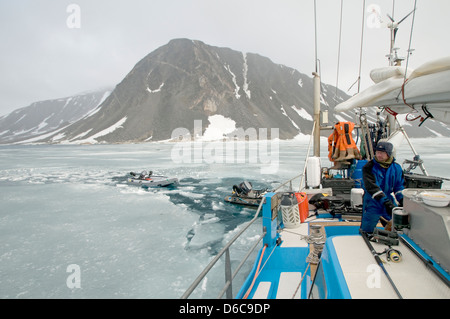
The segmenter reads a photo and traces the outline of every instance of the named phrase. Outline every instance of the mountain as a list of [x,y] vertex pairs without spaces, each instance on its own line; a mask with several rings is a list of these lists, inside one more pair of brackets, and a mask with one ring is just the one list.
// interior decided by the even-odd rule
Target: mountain
[[[203,133],[208,126],[210,116],[219,115],[234,122],[237,129],[279,128],[279,137],[283,139],[292,138],[300,133],[309,134],[312,128],[312,78],[287,66],[276,64],[267,58],[257,54],[243,53],[229,49],[210,46],[202,42],[185,39],[176,39],[154,51],[142,59],[116,87],[94,115],[84,118],[62,130],[55,136],[44,139],[45,142],[77,143],[94,143],[98,142],[119,143],[167,140],[173,138],[172,133],[182,127],[193,135],[196,121],[201,121]],[[338,97],[334,98],[335,89],[331,86],[323,84],[324,91],[322,96],[324,105],[333,105],[349,96],[338,90]]]
[[[32,142],[53,143],[126,143],[168,140],[203,135],[209,126],[218,120],[227,125],[223,131],[233,136],[235,128],[254,129],[267,128],[270,136],[271,128],[278,128],[280,139],[289,139],[301,134],[311,134],[313,115],[312,78],[292,68],[274,63],[269,59],[258,54],[237,52],[231,49],[211,46],[200,41],[185,39],[175,39],[143,57],[97,108],[98,103],[107,94],[99,92],[88,107],[78,101],[82,96],[37,103],[12,113],[6,118],[0,118],[0,143],[17,141],[17,137],[34,136]],[[323,110],[328,110],[331,123],[342,120],[355,121],[353,113],[334,114],[333,107],[350,96],[330,85],[322,83],[321,103]],[[450,129],[428,119],[419,131],[415,122],[407,122],[405,127],[411,137],[450,136]],[[82,108],[76,117],[69,117],[65,110],[73,110]],[[373,112],[368,112],[368,120],[373,123],[377,119]],[[326,137],[332,132],[326,131],[321,134]],[[17,125],[12,129],[4,124]]]
[[57,132],[71,124],[76,122],[92,113],[105,99],[111,93],[111,88],[98,91],[83,93],[69,97],[51,100],[36,102],[26,107],[18,109],[0,118],[0,144],[21,143],[26,143],[44,139],[49,135],[52,136]]

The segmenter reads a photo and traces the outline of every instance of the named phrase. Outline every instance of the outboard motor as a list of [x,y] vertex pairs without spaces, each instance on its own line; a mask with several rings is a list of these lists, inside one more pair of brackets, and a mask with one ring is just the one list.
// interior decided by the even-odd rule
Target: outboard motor
[[255,197],[256,199],[257,195],[259,195],[258,191],[253,191],[252,184],[251,182],[245,181],[237,185],[233,185],[233,193],[239,196],[252,197],[252,198]]
[[139,177],[140,179],[144,179],[148,174],[147,175],[147,170],[146,172],[145,170],[141,172]]
[[242,182],[239,186],[239,187],[244,195],[248,195],[252,190],[252,186],[251,182],[246,181]]

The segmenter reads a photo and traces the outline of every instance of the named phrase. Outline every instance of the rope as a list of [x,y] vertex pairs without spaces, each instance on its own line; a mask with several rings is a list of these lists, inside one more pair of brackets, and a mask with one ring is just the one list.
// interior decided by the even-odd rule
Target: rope
[[315,70],[317,74],[318,72],[318,53],[317,44],[318,40],[317,33],[317,13],[316,4],[316,0],[314,0],[314,12],[315,30]]
[[392,12],[391,17],[394,18],[395,14],[395,0],[393,0],[392,5]]
[[250,286],[243,298],[243,299],[247,299],[253,287],[255,282],[259,275],[262,271],[270,258],[272,255],[277,245],[274,245],[274,247],[261,268],[260,270],[259,268],[264,254],[266,247],[267,249],[268,244],[265,244],[263,248],[257,268],[255,272],[255,275],[251,285]]
[[351,85],[347,91],[350,91],[356,83],[357,84],[358,84],[357,94],[358,92],[359,94],[360,90],[361,77],[362,69],[363,51],[364,37],[364,33],[365,27],[364,29],[365,23],[365,0],[363,2],[363,12],[362,16],[363,16],[362,22],[361,33],[361,38],[360,57],[359,68],[358,77],[356,81]]
[[283,232],[289,233],[294,235],[298,235],[300,238],[300,240],[307,240],[308,238],[309,237],[304,235],[291,231],[289,231],[289,230],[285,228],[284,230],[283,228]]
[[411,27],[410,37],[408,49],[408,53],[405,70],[404,80],[405,84],[407,80],[406,79],[408,67],[410,54],[411,50],[412,39],[414,26],[416,12],[417,6],[417,0],[415,0],[413,15],[413,17]]
[[[423,118],[420,114],[413,118],[410,118],[410,115],[412,115],[412,112],[411,112],[407,114],[405,118],[407,120],[405,121],[412,122],[418,119],[422,119]],[[417,113],[417,110],[416,111]]]
[[[337,97],[338,86],[340,69],[340,54],[341,48],[342,30],[343,11],[343,0],[341,0],[340,20],[339,42],[338,47],[338,56],[337,67],[336,84],[335,97]],[[335,101],[336,103],[338,102],[336,101]]]
[[417,4],[417,0],[415,0],[414,8],[410,34],[409,44],[408,49],[408,53],[406,61],[405,71],[404,78],[404,82],[401,89],[397,97],[397,99],[401,92],[402,96],[402,99],[404,104],[413,109],[414,109],[414,107],[406,102],[405,93],[405,85],[408,83],[407,74],[409,64],[409,60],[411,53],[411,49],[413,34]]
[[272,255],[275,249],[278,245],[275,245],[268,257],[263,265],[260,270],[258,274],[258,277],[259,275],[262,271],[270,258]]
[[311,263],[308,263],[308,265],[305,270],[303,275],[291,299],[294,299],[302,283],[307,272],[309,267],[310,267]]
[[388,107],[385,107],[384,110],[391,115],[395,117],[399,114]]
[[365,27],[364,29],[365,23],[365,5],[366,1],[364,0],[363,3],[363,12],[362,17],[363,15],[362,24],[361,40],[360,59],[359,69],[358,84],[358,94],[360,91],[361,76],[362,68],[363,50],[364,37],[364,33]]
[[264,253],[267,247],[267,243],[266,246],[265,244],[261,253],[260,259],[258,263],[257,269],[256,270],[255,275],[251,284],[249,288],[243,298],[243,299],[247,299],[252,289],[257,277],[258,277],[259,273],[259,269],[262,259],[264,255]]
[[414,107],[406,102],[405,93],[405,86],[408,81],[408,79],[406,79],[406,71],[405,74],[405,79],[401,89],[401,91],[403,103],[412,109],[414,109]]

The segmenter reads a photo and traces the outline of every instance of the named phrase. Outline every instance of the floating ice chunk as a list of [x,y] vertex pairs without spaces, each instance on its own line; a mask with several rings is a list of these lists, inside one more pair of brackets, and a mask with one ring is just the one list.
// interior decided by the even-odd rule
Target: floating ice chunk
[[188,245],[190,249],[200,249],[209,247],[213,245],[222,241],[225,228],[224,224],[206,222],[206,223],[196,224],[192,230],[193,236],[191,240]]

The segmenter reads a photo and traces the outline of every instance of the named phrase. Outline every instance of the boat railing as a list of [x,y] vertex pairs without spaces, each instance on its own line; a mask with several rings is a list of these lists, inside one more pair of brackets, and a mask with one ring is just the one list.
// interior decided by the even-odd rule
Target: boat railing
[[[217,298],[221,299],[225,294],[227,299],[233,299],[232,283],[247,260],[265,236],[267,232],[265,228],[260,236],[256,241],[249,249],[233,273],[231,267],[230,248],[250,227],[258,218],[266,198],[263,198],[253,218],[246,224],[244,228],[237,233],[222,249],[215,257],[205,268],[188,288],[181,297],[181,299],[187,299],[195,290],[214,266],[215,266],[222,256],[225,256],[224,270],[225,274],[225,284]],[[303,176],[303,174],[300,174],[279,185],[273,192],[278,192],[284,187],[288,186],[292,191],[292,183],[294,180]]]
[[235,271],[232,273],[231,265],[230,248],[243,233],[247,231],[250,227],[257,219],[264,203],[264,198],[260,204],[252,220],[248,222],[246,226],[233,237],[223,248],[207,266],[191,285],[185,292],[181,297],[181,299],[186,299],[190,296],[200,283],[206,276],[212,268],[213,268],[223,255],[225,255],[225,285],[222,290],[218,296],[218,299],[221,299],[226,292],[226,299],[233,299],[232,292],[232,282],[248,258],[258,245],[264,237],[266,233],[264,228],[262,234],[255,243],[251,246],[249,250],[241,262],[237,267]]

